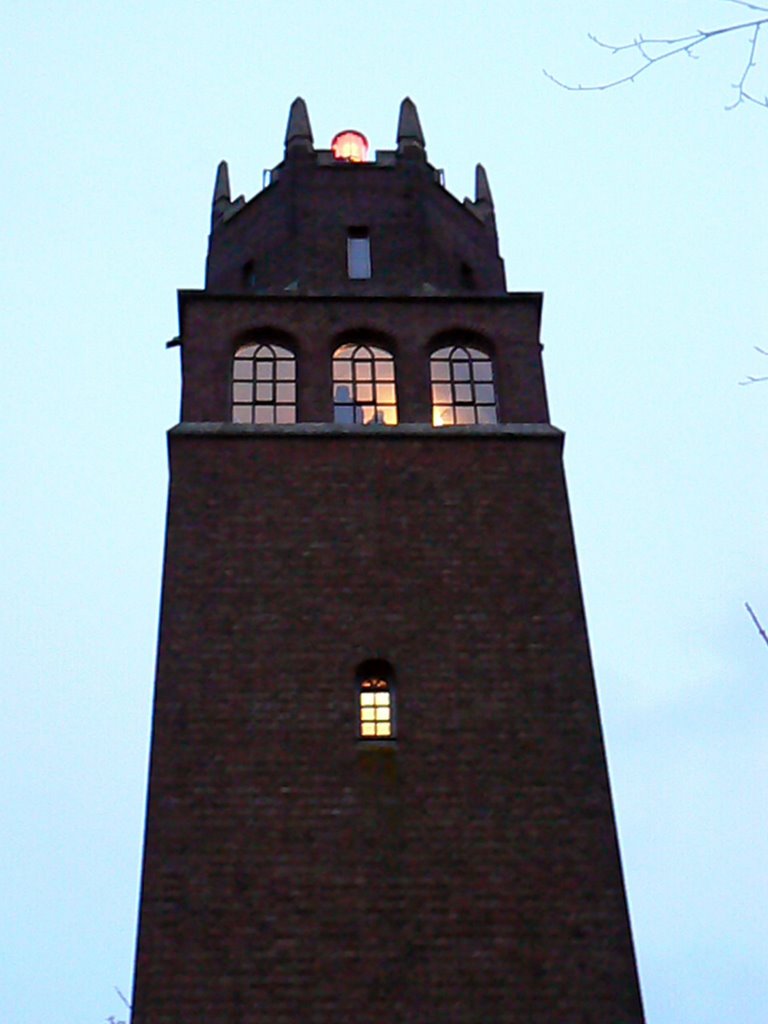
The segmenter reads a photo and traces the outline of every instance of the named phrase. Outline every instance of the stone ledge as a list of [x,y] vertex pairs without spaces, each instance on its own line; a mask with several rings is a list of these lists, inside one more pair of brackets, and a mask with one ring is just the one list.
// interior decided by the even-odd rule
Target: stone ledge
[[325,423],[303,423],[284,425],[258,425],[252,424],[183,422],[169,429],[169,437],[180,436],[250,438],[262,436],[289,438],[305,437],[318,438],[333,438],[346,437],[358,439],[385,440],[400,440],[412,438],[441,440],[514,439],[538,439],[563,440],[564,432],[549,424],[530,423],[508,424],[451,426],[436,428],[429,424],[401,424],[396,426],[374,425],[345,425]]

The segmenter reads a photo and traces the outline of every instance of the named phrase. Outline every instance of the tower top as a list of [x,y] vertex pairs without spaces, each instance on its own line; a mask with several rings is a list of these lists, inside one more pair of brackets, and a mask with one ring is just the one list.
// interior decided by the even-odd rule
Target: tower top
[[492,199],[485,170],[478,164],[474,200],[459,201],[445,189],[443,172],[428,163],[421,121],[413,100],[406,96],[399,109],[394,150],[377,150],[371,159],[366,138],[360,131],[346,130],[336,133],[328,149],[316,148],[305,100],[298,96],[290,105],[282,162],[264,173],[263,189],[250,199],[231,198],[227,163],[219,164],[214,191],[206,281],[207,291],[222,293],[344,295],[501,294],[505,293],[503,264],[499,256]]

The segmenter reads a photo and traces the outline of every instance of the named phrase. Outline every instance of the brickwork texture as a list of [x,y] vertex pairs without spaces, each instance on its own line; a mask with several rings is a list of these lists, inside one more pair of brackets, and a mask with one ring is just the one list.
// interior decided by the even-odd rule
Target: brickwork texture
[[[385,435],[308,437],[171,435],[172,486],[160,648],[136,1024],[174,1024],[194,1020],[225,1024],[394,1020],[410,1024],[552,1024],[636,1024],[641,1014],[563,480],[559,436],[438,438]],[[386,658],[396,670],[397,739],[378,747],[357,739],[355,669],[367,658]]]

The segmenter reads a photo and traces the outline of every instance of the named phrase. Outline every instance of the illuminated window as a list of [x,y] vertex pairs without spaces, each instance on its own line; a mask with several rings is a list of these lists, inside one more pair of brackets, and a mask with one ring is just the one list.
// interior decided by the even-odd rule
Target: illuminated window
[[334,422],[342,424],[372,424],[376,423],[392,425],[397,424],[397,410],[394,362],[392,355],[380,347],[364,344],[345,344],[336,350],[333,359]]
[[393,672],[388,663],[378,660],[362,664],[357,672],[358,688],[358,713],[359,733],[360,739],[390,739],[394,737],[394,699],[392,683]]
[[370,241],[368,229],[363,227],[353,227],[348,229],[347,244],[347,262],[348,278],[361,280],[371,278],[371,264]]
[[433,415],[433,426],[476,424],[493,424],[497,422],[496,398],[493,377],[493,367],[490,357],[479,349],[467,346],[455,345],[442,348],[434,352],[430,360]]
[[235,353],[233,364],[232,395],[232,420],[236,423],[275,424],[296,423],[296,361],[293,353],[281,345],[261,343],[243,345]]

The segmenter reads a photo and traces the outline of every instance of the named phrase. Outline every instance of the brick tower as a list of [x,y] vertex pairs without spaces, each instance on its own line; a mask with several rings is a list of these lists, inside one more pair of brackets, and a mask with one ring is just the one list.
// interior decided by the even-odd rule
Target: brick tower
[[179,294],[183,390],[181,423],[169,432],[170,490],[133,1024],[639,1024],[642,1015],[562,468],[562,434],[549,423],[539,344],[540,294],[507,293],[487,177],[478,165],[475,199],[457,202],[428,161],[416,108],[406,99],[400,110],[396,148],[368,158],[364,136],[342,131],[327,150],[315,149],[305,104],[296,99],[289,115],[284,157],[252,200],[231,199],[226,164],[217,173],[205,288]]

